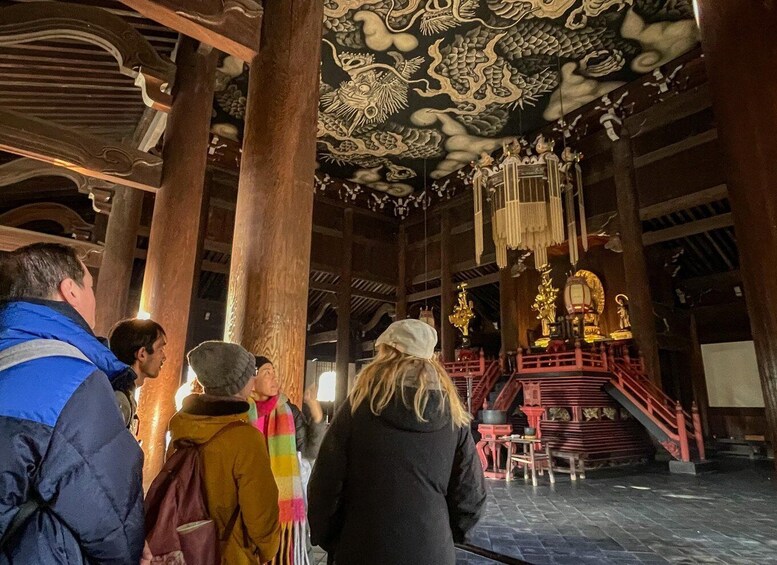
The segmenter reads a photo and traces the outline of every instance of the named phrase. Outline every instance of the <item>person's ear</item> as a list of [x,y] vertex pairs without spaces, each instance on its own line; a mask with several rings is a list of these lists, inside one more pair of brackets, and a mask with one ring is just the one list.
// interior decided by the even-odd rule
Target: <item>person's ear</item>
[[147,359],[148,357],[148,353],[145,347],[141,347],[140,349],[136,351],[135,356],[136,360],[140,362],[140,363],[144,363]]

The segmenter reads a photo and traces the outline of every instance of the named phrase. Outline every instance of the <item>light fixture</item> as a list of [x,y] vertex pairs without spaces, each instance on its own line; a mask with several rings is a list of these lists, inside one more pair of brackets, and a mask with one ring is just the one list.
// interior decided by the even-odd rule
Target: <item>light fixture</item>
[[334,402],[336,393],[336,384],[337,376],[335,371],[324,371],[319,377],[317,399],[320,402]]

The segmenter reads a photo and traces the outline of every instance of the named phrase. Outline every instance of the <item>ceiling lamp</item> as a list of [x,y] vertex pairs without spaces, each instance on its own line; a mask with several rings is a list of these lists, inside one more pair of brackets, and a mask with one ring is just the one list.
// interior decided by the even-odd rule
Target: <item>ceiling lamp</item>
[[574,199],[577,195],[583,248],[587,251],[587,238],[581,169],[579,163],[582,155],[566,147],[559,158],[553,151],[555,145],[541,135],[521,154],[523,148],[517,140],[504,147],[501,162],[484,153],[476,164],[472,178],[474,201],[476,261],[479,265],[484,248],[483,233],[484,198],[489,201],[492,224],[492,235],[496,250],[496,263],[501,268],[507,267],[507,249],[523,249],[533,253],[537,270],[548,263],[547,248],[564,242],[564,208],[566,208],[566,237],[569,241],[570,262],[574,265],[578,262],[577,214],[574,205]]

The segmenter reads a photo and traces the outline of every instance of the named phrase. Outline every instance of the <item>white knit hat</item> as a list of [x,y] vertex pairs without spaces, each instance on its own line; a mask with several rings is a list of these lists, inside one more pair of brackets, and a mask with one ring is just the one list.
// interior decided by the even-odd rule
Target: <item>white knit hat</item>
[[436,330],[426,323],[416,319],[404,319],[392,323],[378,338],[375,343],[376,346],[383,344],[390,346],[407,355],[427,360],[433,357],[438,338]]

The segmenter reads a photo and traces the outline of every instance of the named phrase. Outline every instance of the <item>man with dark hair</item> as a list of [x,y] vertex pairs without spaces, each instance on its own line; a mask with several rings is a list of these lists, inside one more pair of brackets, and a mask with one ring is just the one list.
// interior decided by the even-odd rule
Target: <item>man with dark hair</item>
[[146,378],[157,378],[166,358],[165,350],[166,336],[162,326],[152,320],[128,319],[116,324],[111,331],[109,338],[111,349],[118,359],[132,368],[133,372],[112,382],[118,404],[126,425],[135,436],[138,431],[137,405],[134,392],[142,385]]
[[144,531],[141,448],[124,427],[109,380],[129,370],[91,333],[95,318],[95,301],[92,276],[73,248],[56,244],[34,244],[0,256],[0,489],[0,565],[101,563],[136,565],[144,552]]

